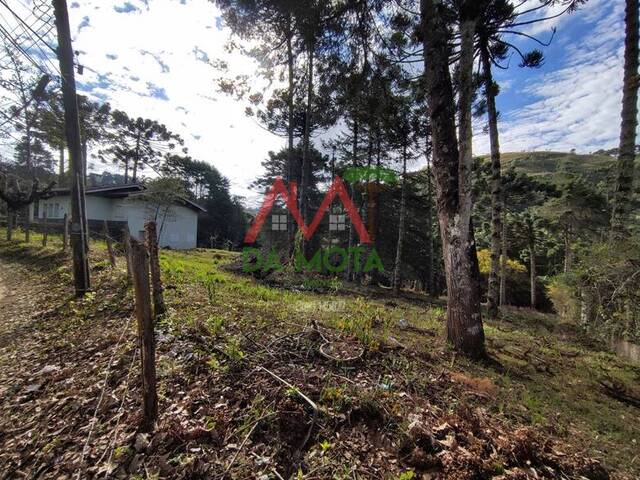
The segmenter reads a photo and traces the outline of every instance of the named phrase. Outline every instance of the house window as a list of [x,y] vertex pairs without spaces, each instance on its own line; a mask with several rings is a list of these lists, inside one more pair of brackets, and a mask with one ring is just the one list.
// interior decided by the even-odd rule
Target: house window
[[277,215],[272,215],[272,230],[275,231],[287,231],[287,216],[285,213],[284,215],[280,214],[275,214]]
[[329,217],[329,229],[332,231],[344,231],[346,228],[346,216],[343,214],[337,215],[331,214]]

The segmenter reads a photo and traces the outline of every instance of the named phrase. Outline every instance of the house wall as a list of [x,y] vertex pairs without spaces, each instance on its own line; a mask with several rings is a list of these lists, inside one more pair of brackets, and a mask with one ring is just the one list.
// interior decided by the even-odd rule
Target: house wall
[[[37,213],[37,218],[41,219],[44,218],[45,210],[47,213],[47,219],[63,219],[65,214],[71,215],[70,204],[70,200],[69,196],[57,196],[52,198],[45,200],[39,202],[39,207]],[[34,204],[30,205],[31,218],[34,218],[33,214]]]
[[144,233],[144,225],[147,220],[156,220],[158,230],[160,234],[159,243],[160,248],[170,247],[176,249],[190,249],[196,247],[197,237],[197,225],[198,217],[195,211],[180,205],[173,205],[167,210],[162,206],[157,213],[156,207],[140,200],[129,200],[125,203],[128,214],[128,221],[131,234],[137,238],[141,238]]
[[[101,222],[105,220],[112,222],[127,222],[131,235],[142,240],[145,222],[156,219],[158,229],[160,233],[159,244],[161,248],[188,249],[197,247],[197,232],[198,214],[193,210],[180,205],[172,205],[166,213],[163,206],[156,215],[156,207],[139,199],[116,199],[90,195],[86,196],[87,214],[89,222]],[[47,218],[52,220],[63,219],[65,213],[71,216],[70,197],[67,195],[54,197],[40,202],[36,218],[40,219],[44,218],[44,212],[47,211]],[[30,209],[32,220],[34,211],[33,204]]]

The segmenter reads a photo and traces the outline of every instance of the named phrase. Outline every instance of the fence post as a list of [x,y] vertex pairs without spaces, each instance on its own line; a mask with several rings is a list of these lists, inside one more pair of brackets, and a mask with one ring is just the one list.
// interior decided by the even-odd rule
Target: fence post
[[154,314],[156,318],[165,313],[166,309],[163,296],[163,291],[159,261],[159,253],[156,223],[152,221],[150,221],[145,224],[147,247],[149,252],[151,276],[153,291]]
[[127,277],[130,284],[133,280],[132,277],[131,254],[131,238],[129,229],[127,224],[123,230],[123,239],[125,254],[127,270]]
[[43,214],[43,224],[42,222],[43,227],[43,231],[42,246],[45,247],[47,246],[48,236],[48,231],[47,218],[46,211],[44,211]]
[[66,252],[68,247],[69,239],[69,225],[68,214],[66,213],[64,214],[63,223],[63,251]]
[[131,249],[130,255],[135,295],[135,311],[137,322],[142,364],[142,376],[143,398],[142,402],[143,412],[143,417],[140,429],[143,433],[153,431],[158,412],[157,401],[156,382],[154,325],[151,307],[151,300],[149,278],[149,262],[146,250],[143,244],[139,242],[134,238],[130,238]]
[[116,267],[116,258],[114,253],[112,240],[109,234],[109,230],[107,221],[105,219],[103,222],[103,227],[109,258],[112,269]]

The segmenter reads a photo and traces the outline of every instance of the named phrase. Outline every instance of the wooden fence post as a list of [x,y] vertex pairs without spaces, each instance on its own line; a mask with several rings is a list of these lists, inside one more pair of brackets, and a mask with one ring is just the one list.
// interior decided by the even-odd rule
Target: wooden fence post
[[126,262],[127,270],[127,277],[130,284],[133,280],[132,278],[131,255],[131,238],[129,229],[127,225],[123,230],[123,241],[125,253]]
[[68,247],[69,241],[69,223],[68,214],[66,213],[64,214],[63,223],[63,245],[62,247],[64,252],[66,252]]
[[47,211],[43,212],[43,224],[42,222],[43,227],[43,231],[42,246],[45,247],[47,246],[48,236],[48,232],[47,217],[46,212]]
[[149,252],[151,276],[153,291],[154,314],[156,318],[165,313],[166,309],[163,296],[163,291],[159,261],[159,253],[156,223],[152,221],[150,221],[145,224],[147,247]]
[[103,222],[103,228],[110,262],[112,268],[116,268],[116,258],[114,253],[112,240],[109,234],[109,230],[107,221],[105,219]]
[[143,410],[143,417],[140,429],[143,433],[153,431],[158,412],[157,401],[156,382],[154,325],[151,306],[151,300],[149,278],[149,262],[145,246],[134,238],[130,238],[131,247],[130,255],[135,295],[135,311],[137,322],[142,364]]

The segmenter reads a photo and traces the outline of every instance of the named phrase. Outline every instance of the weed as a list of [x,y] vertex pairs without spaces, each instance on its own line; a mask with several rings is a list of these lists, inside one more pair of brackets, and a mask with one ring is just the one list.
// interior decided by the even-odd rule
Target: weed
[[210,315],[206,322],[208,328],[211,335],[215,336],[219,335],[222,331],[224,324],[225,318],[220,315]]
[[227,340],[224,351],[225,355],[229,358],[229,360],[235,363],[239,363],[244,359],[245,353],[241,350],[239,341],[236,337],[232,337]]
[[122,446],[116,447],[114,451],[114,454],[116,458],[120,458],[128,456],[133,454],[133,450],[130,446],[124,445]]
[[399,475],[396,480],[411,480],[416,478],[416,474],[415,474],[414,470],[407,470]]

